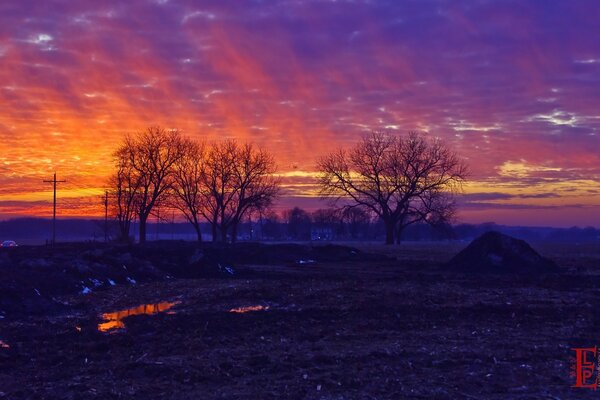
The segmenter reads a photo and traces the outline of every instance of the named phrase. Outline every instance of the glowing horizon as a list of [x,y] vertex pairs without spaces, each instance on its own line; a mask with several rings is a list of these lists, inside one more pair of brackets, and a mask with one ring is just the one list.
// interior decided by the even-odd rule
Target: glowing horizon
[[459,199],[458,222],[495,222],[515,225],[600,226],[600,46],[598,42],[600,9],[594,1],[562,2],[456,2],[337,1],[295,0],[264,3],[258,1],[238,2],[177,0],[135,0],[127,2],[2,1],[0,11],[0,218],[51,215],[51,185],[43,182],[56,173],[68,182],[59,186],[59,216],[101,216],[103,187],[112,167],[111,154],[124,135],[155,125],[179,129],[193,138],[212,140],[229,137],[256,143],[274,153],[286,189],[277,209],[298,205],[310,209],[327,206],[316,199],[315,166],[318,157],[339,146],[350,146],[370,129],[386,129],[393,134],[419,130],[442,138],[469,163],[472,175]]

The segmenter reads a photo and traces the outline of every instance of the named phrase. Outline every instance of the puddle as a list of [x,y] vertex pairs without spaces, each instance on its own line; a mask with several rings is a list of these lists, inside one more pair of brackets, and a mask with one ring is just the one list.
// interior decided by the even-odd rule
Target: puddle
[[[98,330],[102,332],[106,332],[117,329],[121,329],[125,327],[123,319],[135,315],[143,315],[141,314],[151,315],[167,311],[176,305],[182,303],[179,301],[174,302],[164,302],[152,304],[143,304],[136,307],[109,313],[102,314],[102,317],[105,322],[98,324]],[[166,312],[169,314],[174,314],[174,312]]]
[[0,348],[10,348],[10,346],[6,343],[4,341],[0,340]]
[[243,313],[259,311],[265,311],[269,309],[270,307],[268,306],[257,305],[253,306],[249,306],[234,308],[230,309],[229,312],[234,313]]

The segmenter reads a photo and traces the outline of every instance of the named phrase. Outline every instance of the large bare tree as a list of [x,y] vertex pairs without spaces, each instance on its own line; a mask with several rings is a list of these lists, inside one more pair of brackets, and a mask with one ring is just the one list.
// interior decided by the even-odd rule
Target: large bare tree
[[139,237],[140,243],[144,243],[146,239],[146,222],[152,210],[164,197],[168,190],[172,187],[173,179],[174,164],[183,157],[183,146],[181,134],[176,130],[168,130],[157,126],[148,128],[134,135],[128,135],[115,154],[117,169],[126,168],[135,183],[134,187],[127,190],[133,190],[135,209],[139,222]]
[[454,209],[453,193],[460,188],[467,175],[467,168],[464,162],[439,139],[428,139],[425,135],[413,132],[404,137],[391,135],[380,131],[374,131],[349,150],[340,149],[321,158],[318,164],[321,195],[338,204],[343,203],[342,208],[362,207],[371,211],[384,221],[386,235],[385,244],[393,244],[395,235],[399,241],[403,228],[413,223],[423,221],[434,224],[446,221],[452,217]]

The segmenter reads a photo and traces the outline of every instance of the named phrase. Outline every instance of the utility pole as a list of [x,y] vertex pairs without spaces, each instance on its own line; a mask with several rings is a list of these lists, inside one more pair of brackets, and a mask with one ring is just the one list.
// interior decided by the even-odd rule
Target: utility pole
[[160,208],[157,208],[156,223],[156,229],[155,236],[155,240],[158,240],[159,235],[160,217]]
[[45,180],[42,182],[47,183],[53,183],[53,227],[52,246],[54,246],[56,241],[56,197],[57,183],[62,183],[66,182],[65,180],[57,181],[56,176],[56,171],[53,176],[53,180]]
[[106,190],[105,193],[104,203],[105,211],[104,231],[104,235],[105,237],[104,239],[106,244],[108,241],[108,190]]

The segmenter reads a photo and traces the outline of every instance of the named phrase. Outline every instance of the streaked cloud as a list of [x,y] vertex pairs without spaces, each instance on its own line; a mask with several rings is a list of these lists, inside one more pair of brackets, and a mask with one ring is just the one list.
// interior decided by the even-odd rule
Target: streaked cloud
[[[156,0],[109,1],[11,0],[0,3],[0,182],[3,199],[39,199],[49,189],[40,183],[55,171],[72,183],[74,191],[101,187],[111,168],[111,153],[123,135],[156,124],[183,129],[190,136],[209,139],[234,137],[255,142],[271,150],[276,156],[289,198],[285,202],[316,195],[312,177],[317,157],[336,146],[353,144],[363,132],[380,127],[399,134],[412,130],[426,131],[430,136],[440,136],[468,160],[473,174],[466,194],[493,190],[511,197],[503,200],[521,204],[563,207],[565,213],[579,219],[576,205],[600,204],[600,46],[598,41],[600,9],[594,0],[571,2],[457,2],[438,0],[432,2],[284,1],[224,1]],[[461,218],[474,220],[508,218],[504,213],[485,215],[465,210]],[[0,206],[0,218],[19,209]],[[540,193],[554,193],[558,197],[536,198]],[[600,226],[600,214],[589,217]]]

